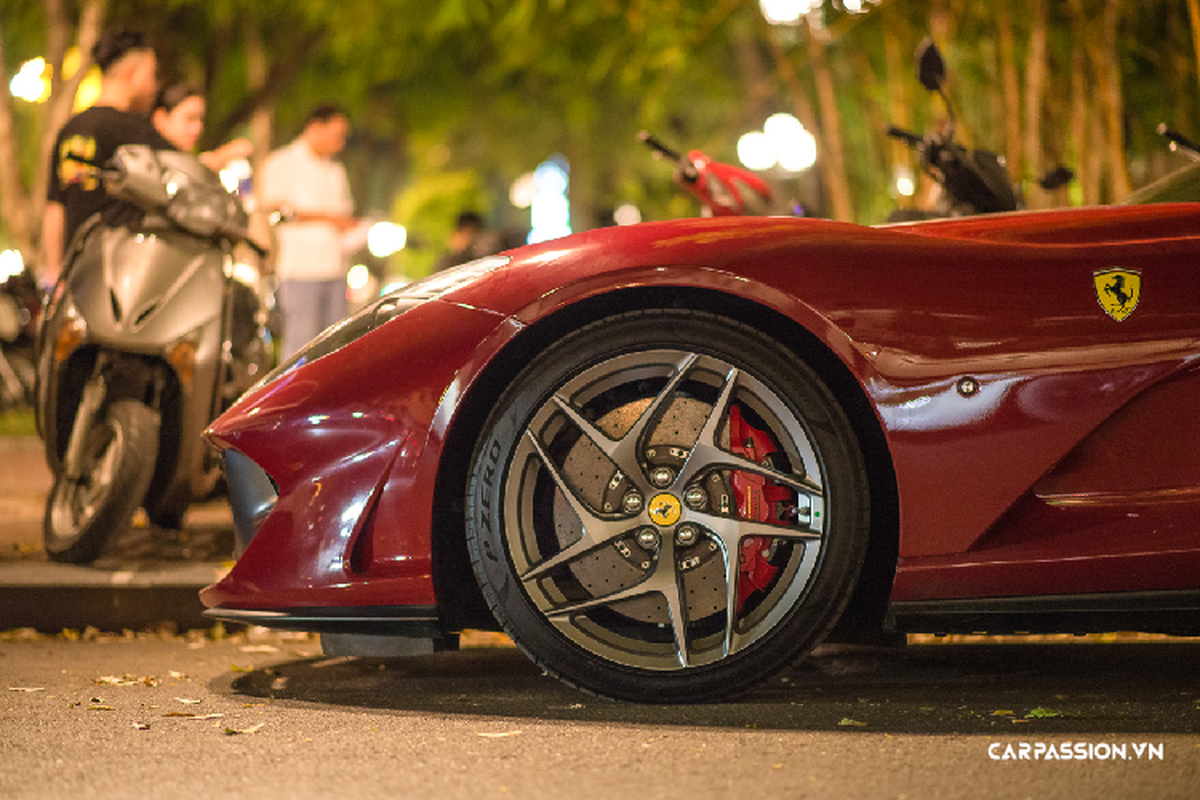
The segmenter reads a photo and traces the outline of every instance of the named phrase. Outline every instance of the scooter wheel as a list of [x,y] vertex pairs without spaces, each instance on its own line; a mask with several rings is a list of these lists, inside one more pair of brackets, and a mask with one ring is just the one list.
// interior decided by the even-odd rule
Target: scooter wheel
[[157,454],[160,419],[157,413],[141,403],[133,400],[121,400],[112,404],[106,415],[97,418],[88,434],[81,475],[75,480],[60,472],[56,477],[47,505],[44,523],[44,545],[50,558],[59,562],[88,563],[98,558],[111,532],[125,529],[134,513],[141,504],[152,479]]

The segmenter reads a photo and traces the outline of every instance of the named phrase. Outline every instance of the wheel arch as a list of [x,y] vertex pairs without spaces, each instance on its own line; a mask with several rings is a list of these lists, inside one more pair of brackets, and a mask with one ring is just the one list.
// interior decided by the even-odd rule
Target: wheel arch
[[861,385],[840,358],[812,332],[774,309],[745,298],[715,290],[674,286],[630,288],[589,297],[556,310],[523,330],[493,357],[473,382],[447,433],[435,487],[432,550],[435,590],[443,623],[452,630],[465,627],[498,628],[477,584],[466,547],[464,493],[476,441],[496,401],[515,376],[538,353],[575,329],[608,317],[637,310],[670,309],[702,311],[740,323],[774,339],[810,365],[828,385],[850,421],[864,457],[872,506],[870,538],[862,575],[834,633],[834,639],[853,640],[881,631],[898,555],[898,498],[891,456],[880,423]]

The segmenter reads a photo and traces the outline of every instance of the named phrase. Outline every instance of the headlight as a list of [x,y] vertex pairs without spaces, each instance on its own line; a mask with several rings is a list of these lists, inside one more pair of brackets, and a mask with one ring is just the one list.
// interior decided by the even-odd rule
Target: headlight
[[488,256],[439,273],[376,300],[354,314],[326,329],[307,345],[268,374],[255,387],[265,385],[297,367],[331,354],[416,306],[444,295],[509,262],[511,258],[507,256]]
[[507,264],[511,261],[511,257],[495,255],[483,257],[434,274],[401,290],[394,296],[401,297],[417,297],[423,299],[433,299],[444,295],[473,281],[479,277]]

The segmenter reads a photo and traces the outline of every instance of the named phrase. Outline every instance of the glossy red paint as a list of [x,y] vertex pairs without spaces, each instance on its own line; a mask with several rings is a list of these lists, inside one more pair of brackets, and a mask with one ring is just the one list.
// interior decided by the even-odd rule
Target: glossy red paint
[[[1107,417],[1156,382],[1191,368],[1200,356],[1200,273],[1192,264],[1200,239],[1200,207],[1164,211],[1155,207],[1021,214],[966,222],[869,229],[821,221],[729,219],[645,226],[625,237],[585,234],[569,249],[548,247],[462,290],[464,302],[481,303],[530,324],[585,297],[622,286],[691,286],[733,291],[790,316],[819,337],[848,365],[874,404],[892,451],[901,501],[901,557],[912,557],[966,552],[1016,499]],[[1093,271],[1119,265],[1135,266],[1143,272],[1143,302],[1130,318],[1118,324],[1101,309],[1094,292]],[[517,282],[536,282],[542,270],[554,273],[557,289],[547,293]],[[982,390],[970,397],[960,395],[955,385],[963,377],[975,378]],[[1096,240],[1089,244],[1047,243],[1049,230],[1069,230],[1068,241]],[[1132,242],[1113,239],[1107,228],[1145,231]],[[603,270],[632,260],[642,268],[631,274]],[[1034,244],[1012,243],[1024,229]],[[973,498],[968,512],[954,499]],[[982,241],[989,232],[1005,244]]]
[[[434,605],[429,521],[440,441],[430,433],[432,423],[460,364],[468,362],[480,342],[504,323],[497,315],[433,300],[337,352],[337,358],[323,358],[297,368],[276,381],[247,394],[211,427],[208,436],[215,445],[248,453],[275,480],[281,498],[229,575],[200,595],[207,605],[246,609],[367,605]],[[403,350],[384,345],[386,336],[399,335],[407,345]]]
[[[874,229],[816,220],[738,218],[687,220],[596,231],[512,252],[512,262],[450,288],[332,355],[304,366],[245,397],[212,427],[212,441],[247,453],[279,484],[280,501],[230,575],[202,595],[206,605],[236,608],[433,604],[430,553],[433,488],[446,440],[482,371],[524,331],[584,300],[618,290],[693,289],[736,295],[796,321],[845,365],[874,409],[889,451],[900,503],[898,568],[893,598],[906,600],[1200,587],[1198,431],[1200,340],[1200,204],[1027,213]],[[1092,274],[1117,266],[1141,271],[1141,297],[1135,312],[1119,323],[1101,309]]]

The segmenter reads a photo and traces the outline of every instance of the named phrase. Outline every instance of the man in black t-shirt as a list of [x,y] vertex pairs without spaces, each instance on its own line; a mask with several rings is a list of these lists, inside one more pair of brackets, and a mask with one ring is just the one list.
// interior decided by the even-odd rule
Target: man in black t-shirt
[[174,149],[154,128],[148,115],[157,89],[155,53],[140,34],[127,31],[104,33],[92,51],[102,74],[101,91],[94,105],[70,119],[59,133],[51,159],[51,170],[43,228],[43,250],[46,266],[43,280],[54,283],[60,273],[65,249],[83,222],[95,213],[119,214],[122,205],[107,195],[99,178],[97,166],[108,162],[119,146],[127,144],[146,144],[158,149]]

